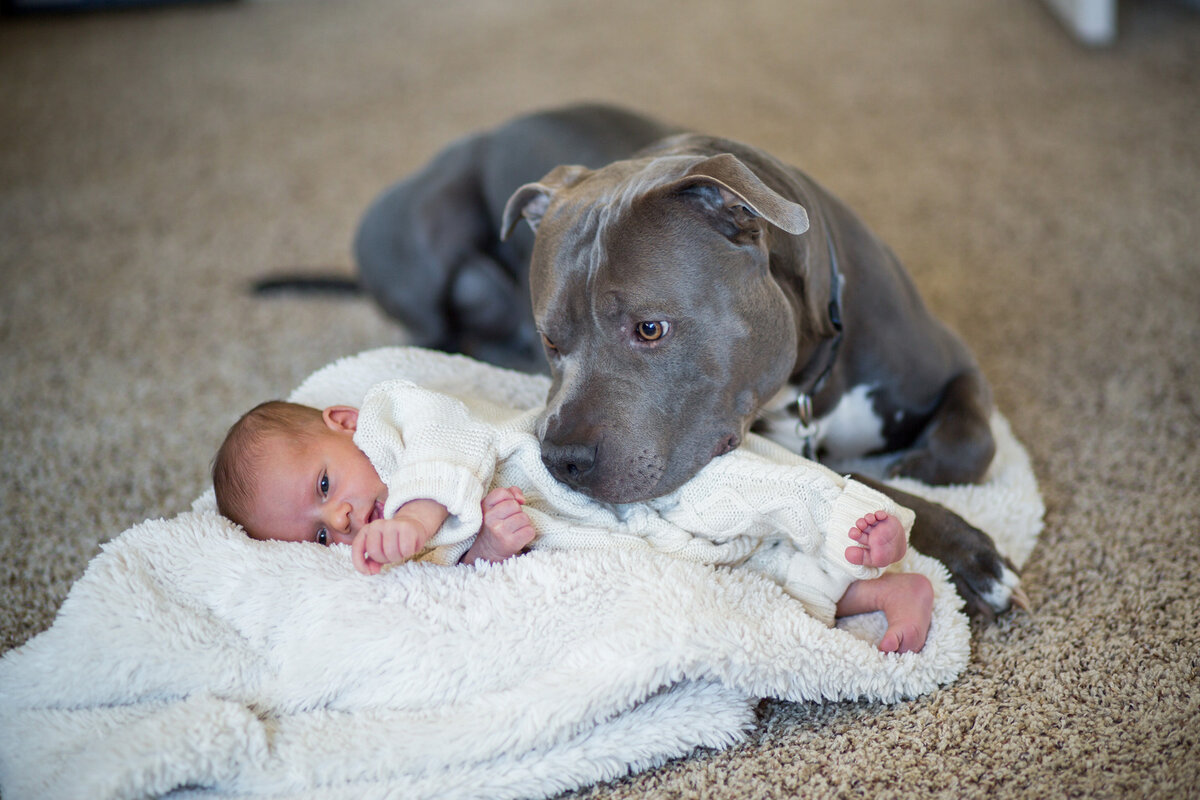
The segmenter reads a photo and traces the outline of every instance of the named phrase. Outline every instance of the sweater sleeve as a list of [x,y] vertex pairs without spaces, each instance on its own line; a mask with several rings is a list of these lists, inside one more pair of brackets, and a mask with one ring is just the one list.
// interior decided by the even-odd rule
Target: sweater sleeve
[[868,512],[883,510],[899,519],[907,537],[915,515],[887,496],[859,482],[786,451],[740,449],[712,461],[694,479],[658,503],[664,517],[695,534],[721,543],[743,536],[762,543],[778,542],[789,546],[762,547],[753,557],[756,567],[772,576],[813,609],[823,607],[817,618],[832,618],[832,606],[851,581],[879,576],[882,570],[853,564],[844,558],[846,549],[853,543],[847,534],[856,521]]
[[369,391],[359,412],[355,443],[366,453],[389,491],[383,513],[390,518],[402,504],[414,499],[432,499],[444,505],[451,515],[428,545],[435,551],[435,561],[453,563],[453,553],[462,556],[482,524],[481,502],[491,482],[496,467],[495,429],[473,417],[461,401],[400,379],[380,383]]
[[857,519],[871,511],[883,510],[898,516],[907,534],[915,516],[887,496],[851,478],[840,475],[823,466],[790,453],[780,459],[741,449],[712,460],[698,475],[664,500],[656,501],[673,522],[704,537],[720,541],[732,537],[747,536],[758,539],[788,539],[800,551],[814,556],[824,552],[840,558],[850,541],[846,535]]

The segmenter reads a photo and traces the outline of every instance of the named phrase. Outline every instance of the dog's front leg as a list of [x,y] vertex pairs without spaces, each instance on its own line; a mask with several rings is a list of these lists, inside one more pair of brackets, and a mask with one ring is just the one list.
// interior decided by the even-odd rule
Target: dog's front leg
[[1018,571],[1011,561],[999,552],[990,536],[945,507],[913,494],[907,493],[860,475],[854,475],[856,479],[877,489],[915,512],[916,518],[910,536],[910,544],[920,552],[939,560],[947,567],[958,592],[965,602],[968,615],[989,622],[1015,605],[1028,610],[1028,600],[1020,586]]
[[892,475],[909,477],[930,485],[945,485],[961,483],[977,483],[983,479],[996,450],[989,419],[992,409],[991,390],[979,369],[969,369],[956,376],[947,383],[936,411],[923,432],[907,453],[892,464],[889,471]]

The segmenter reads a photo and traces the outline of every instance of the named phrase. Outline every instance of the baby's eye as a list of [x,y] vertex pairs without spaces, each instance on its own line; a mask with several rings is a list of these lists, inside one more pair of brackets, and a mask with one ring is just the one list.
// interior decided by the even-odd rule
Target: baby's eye
[[322,497],[327,496],[329,489],[329,479],[327,474],[322,474],[319,481],[319,490]]
[[319,545],[326,546],[328,545],[328,531],[324,528],[322,528],[317,531],[316,537],[316,541]]

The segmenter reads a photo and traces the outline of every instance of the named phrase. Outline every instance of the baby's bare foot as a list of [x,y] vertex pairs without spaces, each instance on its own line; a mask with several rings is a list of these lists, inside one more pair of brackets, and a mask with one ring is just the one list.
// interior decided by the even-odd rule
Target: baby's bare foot
[[909,573],[890,573],[885,576],[889,583],[883,597],[882,608],[887,618],[888,627],[878,646],[881,652],[918,652],[923,648],[930,628],[933,597],[932,585],[924,575]]
[[869,567],[885,567],[900,560],[905,553],[907,544],[903,527],[898,520],[882,510],[864,515],[849,532],[850,537],[858,545],[848,547],[845,552],[845,557],[850,563]]

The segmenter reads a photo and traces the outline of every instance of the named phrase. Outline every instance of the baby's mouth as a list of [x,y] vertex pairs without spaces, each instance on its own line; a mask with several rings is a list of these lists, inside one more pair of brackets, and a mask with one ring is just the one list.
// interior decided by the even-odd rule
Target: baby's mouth
[[367,519],[367,525],[383,517],[383,505],[381,501],[376,501]]

